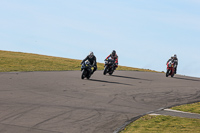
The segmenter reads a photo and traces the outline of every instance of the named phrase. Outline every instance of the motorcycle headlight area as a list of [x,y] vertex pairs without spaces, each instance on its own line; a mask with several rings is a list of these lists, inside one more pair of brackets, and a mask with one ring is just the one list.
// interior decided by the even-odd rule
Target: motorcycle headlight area
[[170,67],[172,67],[172,64],[167,65]]
[[90,64],[90,62],[85,62],[85,66],[89,66]]

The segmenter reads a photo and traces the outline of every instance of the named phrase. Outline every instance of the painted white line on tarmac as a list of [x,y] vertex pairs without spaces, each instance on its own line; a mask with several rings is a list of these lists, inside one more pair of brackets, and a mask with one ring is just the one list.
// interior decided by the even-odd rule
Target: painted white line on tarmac
[[160,115],[162,114],[151,113],[153,114],[148,114],[154,116]]
[[182,113],[191,114],[200,115],[200,114],[187,112],[180,111],[176,110],[168,109],[164,109],[165,111],[169,111],[173,112]]

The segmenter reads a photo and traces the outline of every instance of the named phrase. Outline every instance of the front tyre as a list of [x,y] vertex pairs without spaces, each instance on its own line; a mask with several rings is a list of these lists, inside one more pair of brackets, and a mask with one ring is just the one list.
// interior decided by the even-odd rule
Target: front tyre
[[170,72],[169,68],[166,73],[166,77],[170,76],[169,75],[169,70]]
[[106,75],[107,71],[107,66],[105,66],[103,74]]
[[86,74],[86,71],[84,69],[82,72],[81,79],[84,79]]

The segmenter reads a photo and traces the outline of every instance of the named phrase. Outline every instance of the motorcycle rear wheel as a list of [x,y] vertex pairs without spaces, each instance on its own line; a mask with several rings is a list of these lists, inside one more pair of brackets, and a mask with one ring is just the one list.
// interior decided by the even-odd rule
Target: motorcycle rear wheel
[[90,79],[91,75],[91,74],[92,73],[88,74],[86,78],[89,79]]
[[112,75],[113,74],[113,70],[112,72],[109,72],[109,75]]
[[111,69],[109,73],[109,75],[112,75],[114,71],[114,67],[112,68]]
[[170,76],[173,77],[174,77],[174,73]]

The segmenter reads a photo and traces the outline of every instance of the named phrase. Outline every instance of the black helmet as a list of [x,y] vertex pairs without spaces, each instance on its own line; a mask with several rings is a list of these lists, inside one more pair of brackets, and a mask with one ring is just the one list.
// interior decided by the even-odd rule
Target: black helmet
[[111,54],[113,56],[117,55],[116,54],[116,51],[114,49]]
[[177,56],[178,55],[174,54],[174,58],[177,58]]

